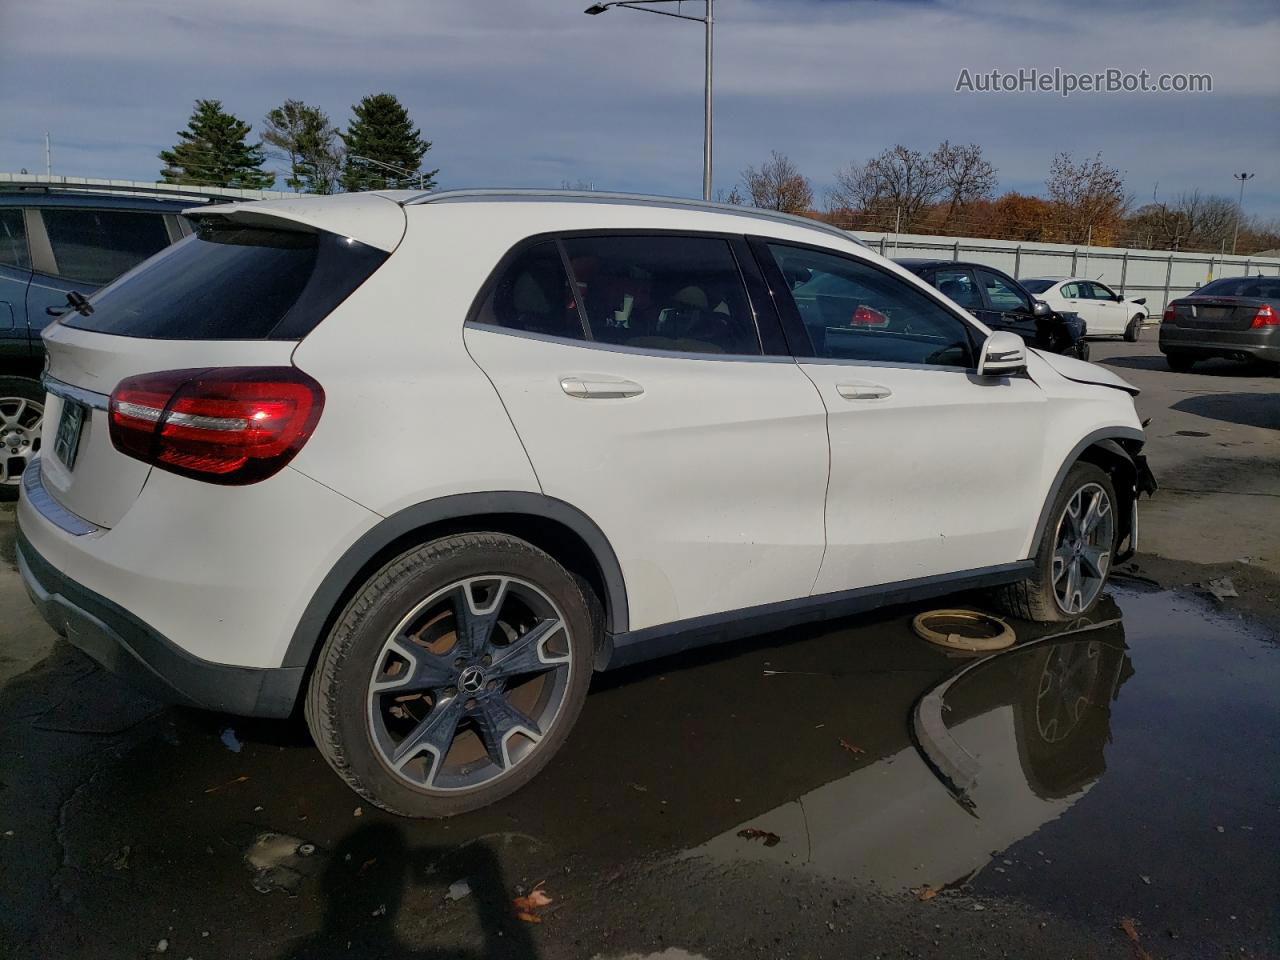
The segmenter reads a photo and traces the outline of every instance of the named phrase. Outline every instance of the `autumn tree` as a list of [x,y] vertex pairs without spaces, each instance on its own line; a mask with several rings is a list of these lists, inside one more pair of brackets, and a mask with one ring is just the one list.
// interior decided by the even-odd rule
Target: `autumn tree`
[[[346,148],[346,156],[342,178],[343,186],[349,191],[386,189],[390,186],[412,186],[420,184],[425,190],[435,187],[434,177],[438,170],[423,171],[420,163],[433,144],[422,139],[420,130],[414,126],[405,108],[395,96],[388,92],[364,97],[353,109],[354,116],[346,132],[340,135]],[[400,175],[378,164],[382,163],[406,173]]]
[[196,101],[186,129],[178,132],[179,142],[170,149],[161,151],[159,157],[165,165],[160,174],[165,183],[193,184],[254,189],[265,189],[273,185],[276,175],[261,169],[265,159],[261,143],[249,143],[245,140],[253,127],[224,110],[220,100],[202,99]]
[[1060,241],[1076,244],[1090,240],[1100,243],[1110,242],[1126,211],[1128,200],[1124,188],[1124,177],[1120,170],[1107,166],[1100,154],[1077,161],[1066,151],[1056,155],[1051,164],[1049,177],[1046,182],[1048,197],[1054,207]]
[[290,167],[290,173],[285,182],[292,190],[329,195],[337,189],[342,162],[342,148],[339,133],[322,110],[298,100],[289,99],[266,115],[262,140],[284,153]]
[[768,209],[797,214],[807,213],[812,206],[813,194],[811,185],[786,155],[773,150],[769,159],[758,169],[749,165],[742,173],[742,179],[754,207]]
[[980,234],[1000,239],[1024,241],[1044,241],[1051,239],[1054,216],[1054,206],[1043,198],[1013,192],[1009,192],[996,199],[987,212]]

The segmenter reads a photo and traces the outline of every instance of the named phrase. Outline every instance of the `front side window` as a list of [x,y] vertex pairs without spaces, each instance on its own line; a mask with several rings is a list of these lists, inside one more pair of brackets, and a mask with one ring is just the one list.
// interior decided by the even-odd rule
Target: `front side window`
[[23,269],[30,269],[30,259],[27,245],[23,211],[18,208],[0,209],[0,265]]
[[1026,295],[1009,281],[997,274],[981,269],[978,273],[979,280],[986,292],[986,297],[992,309],[1004,312],[1031,312],[1031,305]]
[[964,308],[971,310],[981,309],[983,305],[981,295],[978,290],[972,274],[969,270],[954,268],[939,268],[934,275],[934,285],[944,294]]
[[162,215],[141,212],[48,208],[41,211],[56,263],[58,275],[66,279],[97,285],[106,284],[169,245],[169,235]]
[[489,292],[476,317],[476,321],[519,331],[578,339],[586,339],[573,294],[556,241],[543,241],[530,246],[515,257],[498,278]]
[[642,236],[567,237],[563,243],[592,340],[643,349],[715,354],[760,355],[762,350],[751,305],[729,241],[717,238],[662,235]]
[[1110,289],[1098,282],[1095,281],[1083,286],[1088,286],[1091,299],[1109,301],[1115,301],[1116,297]]
[[840,255],[781,244],[768,244],[811,341],[811,357],[916,365],[973,366],[973,350],[967,326],[940,304],[904,280],[864,262]]

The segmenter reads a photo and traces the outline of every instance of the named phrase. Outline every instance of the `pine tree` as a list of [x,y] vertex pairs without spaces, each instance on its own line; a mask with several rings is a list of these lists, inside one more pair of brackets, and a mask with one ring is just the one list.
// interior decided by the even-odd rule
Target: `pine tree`
[[165,166],[161,174],[165,182],[259,189],[269,188],[274,182],[275,174],[261,170],[265,158],[260,143],[250,145],[244,141],[252,127],[223,110],[219,100],[197,100],[186,130],[178,132],[179,141],[172,149],[161,151],[159,156]]
[[339,133],[322,110],[298,100],[286,100],[283,105],[270,111],[265,118],[263,140],[286,153],[290,166],[290,175],[284,182],[294,190],[320,194],[329,194],[335,191],[342,164],[342,150]]
[[[432,143],[422,140],[420,130],[415,128],[406,110],[393,94],[382,93],[365,97],[353,107],[354,117],[347,131],[341,135],[346,147],[347,154],[342,180],[344,188],[350,191],[386,189],[390,186],[417,186],[420,178],[423,189],[435,187],[434,177],[438,170],[421,171],[421,162]],[[413,176],[401,176],[375,163],[367,163],[365,158],[404,170]]]

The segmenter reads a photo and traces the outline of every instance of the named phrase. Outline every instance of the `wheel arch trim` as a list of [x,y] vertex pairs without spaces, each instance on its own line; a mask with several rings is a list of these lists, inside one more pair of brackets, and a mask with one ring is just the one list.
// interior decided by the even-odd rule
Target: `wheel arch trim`
[[[1124,442],[1140,445],[1145,442],[1145,435],[1142,430],[1132,427],[1114,426],[1094,430],[1076,443],[1059,468],[1045,498],[1035,529],[1027,559],[1035,559],[1051,519],[1053,505],[1071,469],[1089,449],[1096,447],[1105,452],[1110,457],[1123,460],[1132,466],[1136,477],[1137,465],[1132,454],[1123,446]],[[1131,513],[1121,525],[1119,543],[1135,528]],[[1135,485],[1133,501],[1136,501],[1137,490]]]
[[411,505],[381,520],[352,544],[328,571],[310,599],[292,635],[282,665],[287,667],[308,666],[322,643],[324,629],[338,610],[338,605],[364,568],[395,542],[419,530],[445,523],[455,523],[497,514],[555,522],[569,529],[585,544],[600,571],[606,595],[600,598],[605,608],[606,632],[625,632],[630,626],[625,580],[616,554],[606,535],[590,517],[567,502],[538,493],[523,491],[497,491],[451,495]]

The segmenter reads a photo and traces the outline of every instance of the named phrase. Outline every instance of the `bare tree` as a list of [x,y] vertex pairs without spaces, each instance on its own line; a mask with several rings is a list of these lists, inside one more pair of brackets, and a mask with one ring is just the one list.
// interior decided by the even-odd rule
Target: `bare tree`
[[1063,241],[1079,243],[1091,238],[1105,243],[1120,222],[1129,204],[1124,188],[1124,178],[1120,170],[1107,166],[1099,153],[1093,157],[1075,161],[1069,153],[1063,152],[1054,157],[1046,184],[1050,202],[1054,205]]
[[812,208],[813,194],[811,185],[785,154],[773,150],[769,159],[758,169],[749,165],[742,173],[742,178],[753,205],[759,208],[799,214],[807,213]]
[[1158,193],[1153,196],[1153,202],[1142,207],[1126,221],[1126,228],[1129,233],[1145,240],[1155,249],[1185,249],[1218,250],[1232,235],[1238,211],[1237,203],[1225,197],[1201,195],[1198,190],[1181,193],[1174,203],[1167,204],[1159,200]]
[[891,220],[903,231],[908,231],[930,204],[934,203],[944,190],[945,181],[935,157],[900,145],[896,145],[861,165],[853,164],[836,174],[836,186],[829,196],[829,207],[834,212],[858,210],[871,213],[878,213]]
[[934,152],[933,159],[942,182],[942,194],[948,206],[942,226],[948,226],[959,213],[976,201],[990,198],[996,183],[996,168],[984,157],[981,146],[976,144],[954,145],[945,140]]

